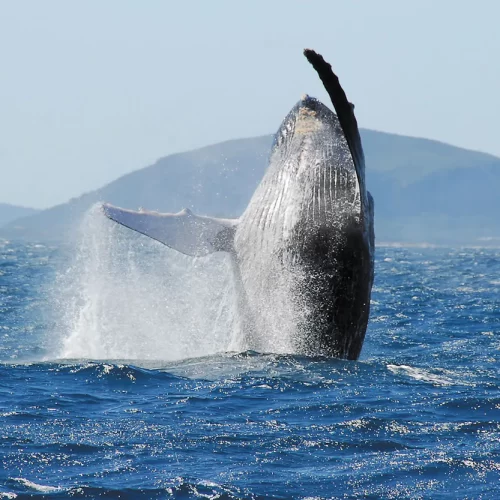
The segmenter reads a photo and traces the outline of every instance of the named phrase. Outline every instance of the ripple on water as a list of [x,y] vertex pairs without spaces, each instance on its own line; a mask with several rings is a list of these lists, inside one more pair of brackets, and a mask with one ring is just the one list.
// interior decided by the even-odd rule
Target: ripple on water
[[[500,452],[498,338],[500,319],[497,288],[500,274],[500,258],[497,250],[422,248],[378,248],[372,315],[361,360],[354,362],[282,354],[222,349],[229,352],[205,352],[193,339],[221,341],[232,337],[224,328],[229,299],[223,292],[226,281],[221,275],[211,283],[223,289],[215,294],[219,308],[206,316],[217,325],[200,330],[200,308],[182,320],[187,329],[171,334],[162,318],[175,313],[175,292],[162,301],[162,277],[153,276],[165,255],[149,245],[143,249],[151,259],[141,263],[140,238],[128,248],[127,266],[136,265],[134,277],[144,275],[160,293],[148,301],[148,284],[138,282],[141,300],[128,300],[132,282],[123,289],[88,288],[88,298],[97,291],[124,293],[113,305],[126,304],[126,315],[121,308],[99,311],[83,301],[79,324],[96,328],[86,336],[79,329],[73,351],[116,353],[102,359],[81,356],[57,360],[62,345],[75,331],[60,332],[61,296],[49,293],[53,277],[64,258],[55,248],[0,243],[0,463],[0,498],[128,497],[133,498],[231,498],[294,497],[449,498],[450,491],[461,498],[496,498],[500,491]],[[160,356],[173,341],[181,342],[174,357]],[[189,314],[188,294],[180,295],[182,313]],[[206,279],[209,268],[199,268]]]

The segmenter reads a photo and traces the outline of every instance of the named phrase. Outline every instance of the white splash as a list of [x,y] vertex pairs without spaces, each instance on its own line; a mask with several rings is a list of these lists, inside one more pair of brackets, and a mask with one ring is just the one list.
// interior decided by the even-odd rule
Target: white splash
[[405,375],[416,380],[442,386],[454,385],[460,382],[450,377],[451,372],[447,371],[441,369],[439,374],[433,373],[432,371],[421,368],[413,367],[405,365],[396,365],[388,364],[387,366],[388,370],[395,374]]
[[85,217],[80,228],[80,236],[71,266],[58,280],[58,306],[61,310],[61,347],[59,357],[66,358],[161,360],[173,360],[207,355],[228,351],[240,351],[246,349],[241,320],[237,308],[236,285],[231,269],[231,259],[228,254],[220,253],[197,259],[180,254],[144,236],[139,235],[106,219],[98,206],[94,206]]
[[[38,484],[28,480],[24,478],[13,478],[13,480],[21,484],[26,487],[38,492],[45,493],[52,493],[63,490],[62,488]],[[15,498],[14,496],[10,498]]]

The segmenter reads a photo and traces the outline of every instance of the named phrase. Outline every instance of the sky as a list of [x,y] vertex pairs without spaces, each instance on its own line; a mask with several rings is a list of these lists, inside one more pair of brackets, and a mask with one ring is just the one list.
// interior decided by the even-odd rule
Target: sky
[[150,0],[143,2],[136,0],[0,0],[0,202],[46,209],[104,185],[124,174],[146,166],[163,156],[230,139],[273,133],[300,95],[308,93],[330,104],[318,78],[301,53],[304,47],[314,48],[331,63],[350,99],[355,105],[360,127],[433,139],[500,156],[497,115],[500,109],[500,29],[500,2],[496,0],[283,0],[240,2],[232,0]]

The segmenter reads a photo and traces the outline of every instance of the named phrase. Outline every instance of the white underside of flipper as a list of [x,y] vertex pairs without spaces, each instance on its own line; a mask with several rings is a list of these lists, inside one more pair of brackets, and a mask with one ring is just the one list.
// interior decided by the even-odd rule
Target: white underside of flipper
[[234,235],[238,219],[220,219],[196,215],[187,209],[174,214],[170,213],[161,213],[143,210],[135,211],[121,208],[108,204],[103,204],[102,209],[105,215],[110,219],[126,227],[143,234],[168,246],[184,254],[192,256],[203,256],[218,251],[225,251],[232,252]]

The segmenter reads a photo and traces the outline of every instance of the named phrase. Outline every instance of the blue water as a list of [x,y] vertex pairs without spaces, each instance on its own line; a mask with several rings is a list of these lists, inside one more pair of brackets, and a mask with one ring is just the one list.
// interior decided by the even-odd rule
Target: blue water
[[62,346],[67,346],[70,333],[62,331],[60,317],[66,313],[60,275],[68,284],[67,258],[61,248],[0,242],[0,498],[96,498],[267,498],[500,498],[500,339],[500,249],[378,248],[371,320],[360,361],[353,362],[270,353],[236,352],[164,361],[140,352],[144,359],[113,360],[61,359]]

